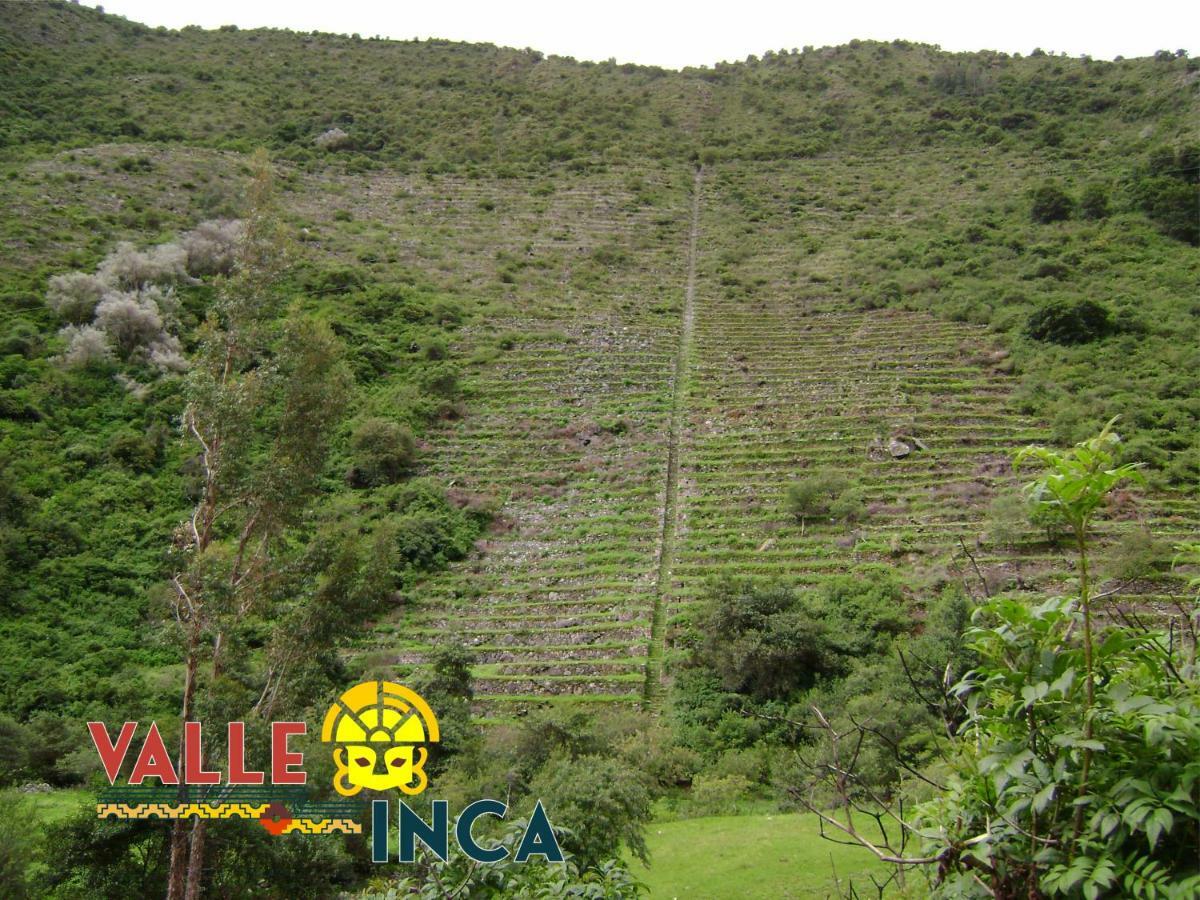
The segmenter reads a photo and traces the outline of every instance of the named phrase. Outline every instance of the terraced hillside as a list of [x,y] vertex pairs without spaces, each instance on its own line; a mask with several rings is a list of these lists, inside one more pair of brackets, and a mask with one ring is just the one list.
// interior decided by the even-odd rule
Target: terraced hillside
[[[382,627],[371,661],[382,665],[415,660],[437,636],[450,633],[477,649],[481,695],[507,702],[552,693],[598,698],[637,696],[642,689],[653,607],[654,561],[659,550],[672,369],[679,326],[680,237],[686,224],[687,180],[651,173],[628,172],[605,180],[579,179],[552,194],[530,196],[503,182],[413,180],[395,217],[397,242],[407,244],[406,234],[439,236],[447,288],[496,293],[504,311],[463,336],[464,353],[479,352],[486,358],[468,383],[468,413],[428,441],[428,467],[466,494],[502,500],[501,524],[470,562],[430,581],[420,590],[419,612]],[[502,220],[499,228],[479,229],[480,205],[494,203]],[[410,251],[419,258],[424,245],[415,238]],[[637,193],[655,198],[639,203]]]
[[[914,586],[965,582],[971,591],[1046,591],[1068,576],[1060,551],[1029,535],[1014,547],[991,539],[986,518],[991,499],[1016,483],[1006,464],[1012,447],[1054,437],[1019,395],[1008,357],[982,327],[900,307],[873,309],[869,290],[887,274],[887,236],[919,231],[930,214],[915,183],[881,189],[868,159],[711,164],[699,180],[688,166],[651,165],[516,179],[283,169],[288,214],[313,258],[358,267],[386,280],[413,271],[479,308],[479,320],[459,336],[455,354],[470,361],[464,417],[444,423],[423,448],[427,470],[452,483],[462,503],[501,502],[501,521],[468,561],[420,586],[408,611],[386,620],[359,652],[370,667],[419,664],[432,640],[448,634],[476,649],[480,705],[498,713],[538,702],[638,702],[657,699],[677,615],[703,594],[707,579],[723,573],[777,577],[807,585],[865,562],[896,568]],[[194,221],[197,196],[177,185],[237,165],[229,154],[116,145],[78,151],[29,165],[37,193],[10,188],[12,204],[37,224],[41,252],[70,253],[62,238],[83,203],[98,209],[117,192],[137,187],[170,224]],[[844,473],[864,488],[868,516],[851,527],[789,519],[781,502],[789,481],[817,470]],[[953,158],[925,156],[909,161],[918,180],[943,185],[936,216],[978,217],[979,191]],[[1161,537],[1194,536],[1199,512],[1194,497],[1163,492],[1141,504],[1142,516]],[[1032,177],[1019,163],[1006,159],[981,170],[988,192],[1010,190]],[[1171,582],[1138,585],[1137,605],[1170,600]],[[893,435],[918,439],[925,447],[896,460],[885,447]],[[146,159],[143,173],[121,168],[127,159]]]
[[[871,191],[869,167],[719,165],[693,180],[689,197],[682,177],[663,178],[660,205],[634,212],[595,199],[585,188],[557,199],[554,214],[586,246],[615,241],[623,248],[601,281],[574,285],[564,267],[559,284],[514,297],[508,317],[487,327],[506,332],[508,349],[478,369],[467,416],[430,440],[431,468],[468,493],[504,498],[503,524],[468,561],[418,589],[415,611],[380,628],[372,664],[418,663],[430,641],[449,635],[476,649],[479,705],[500,715],[550,698],[562,702],[657,701],[671,634],[669,622],[703,594],[706,581],[725,572],[810,584],[869,562],[900,570],[909,585],[964,584],[971,592],[1050,591],[1068,575],[1061,553],[1030,532],[1018,543],[994,540],[985,519],[991,501],[1017,483],[1007,461],[1014,446],[1048,440],[1048,429],[1015,401],[1006,353],[990,344],[984,328],[902,309],[867,309],[842,276],[854,249],[842,217],[860,228],[895,219],[904,196],[864,212]],[[864,489],[867,515],[851,527],[817,521],[802,527],[784,510],[783,495],[790,481],[816,470],[844,474]],[[1195,503],[1176,497],[1150,505],[1155,530],[1177,538],[1194,532]],[[431,222],[452,223],[488,189],[475,183],[442,210],[418,200]],[[516,205],[506,234],[527,229],[538,214]],[[1131,602],[1146,605],[1162,587],[1136,587]],[[912,452],[894,457],[888,443],[898,436]],[[807,179],[808,196],[777,187]],[[529,245],[531,255],[552,250],[554,242]]]

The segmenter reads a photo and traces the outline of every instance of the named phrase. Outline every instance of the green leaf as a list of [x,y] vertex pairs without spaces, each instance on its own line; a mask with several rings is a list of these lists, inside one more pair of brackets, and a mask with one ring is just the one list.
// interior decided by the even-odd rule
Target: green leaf
[[1051,783],[1044,787],[1035,794],[1032,803],[1034,811],[1039,814],[1043,812],[1049,804],[1055,795],[1057,785]]

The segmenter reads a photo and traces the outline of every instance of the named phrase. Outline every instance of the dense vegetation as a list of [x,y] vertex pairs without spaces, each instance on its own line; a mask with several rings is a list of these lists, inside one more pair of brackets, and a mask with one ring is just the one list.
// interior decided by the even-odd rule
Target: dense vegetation
[[[213,825],[195,875],[209,892],[385,896],[462,884],[462,896],[634,896],[640,890],[619,858],[649,860],[648,820],[805,810],[836,831],[849,808],[891,823],[866,840],[896,865],[891,890],[966,896],[1185,896],[1196,880],[1194,589],[1186,567],[1200,517],[1199,69],[1182,51],[1111,62],[1046,54],[952,53],[904,41],[771,51],[742,62],[677,72],[486,46],[260,30],[153,29],[71,3],[0,3],[0,615],[0,784],[92,790],[99,770],[80,723],[157,719],[176,741],[181,706],[206,718],[315,716],[351,678],[381,674],[416,684],[443,720],[430,790],[459,808],[480,795],[508,798],[511,824],[540,798],[563,833],[570,866],[478,870],[459,857],[378,875],[359,840],[272,840],[254,826]],[[171,868],[171,833],[151,824],[98,822],[90,807],[27,830],[32,801],[0,792],[0,894],[161,896]],[[1114,415],[1122,439],[1088,444],[1078,478],[1137,471],[1136,479],[1099,485],[1085,522],[1045,482],[1023,495],[1009,460],[1019,445],[1084,442]],[[892,871],[865,853],[854,885]]]

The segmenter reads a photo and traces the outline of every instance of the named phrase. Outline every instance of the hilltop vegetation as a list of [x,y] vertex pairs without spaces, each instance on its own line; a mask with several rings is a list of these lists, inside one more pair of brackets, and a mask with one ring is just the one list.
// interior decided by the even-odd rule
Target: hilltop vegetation
[[[504,871],[493,891],[589,883],[615,897],[637,892],[614,858],[662,843],[642,836],[652,809],[680,818],[911,797],[955,850],[939,858],[967,892],[965,840],[913,778],[955,776],[960,830],[996,815],[987,765],[954,739],[957,728],[982,729],[1009,766],[1013,827],[994,844],[1016,867],[991,879],[1052,876],[1061,895],[1185,885],[1193,872],[1169,859],[1195,835],[1195,808],[1160,782],[1122,783],[1120,765],[1145,767],[1193,744],[1191,636],[1162,645],[1152,623],[1188,626],[1194,589],[1170,561],[1200,530],[1199,65],[1178,52],[1118,62],[989,52],[955,54],[902,40],[771,51],[743,61],[677,72],[479,45],[263,30],[153,29],[71,3],[1,3],[0,53],[0,784],[96,785],[97,768],[80,723],[154,718],[176,740],[184,659],[169,597],[194,555],[182,528],[204,493],[203,458],[182,418],[208,341],[225,316],[258,148],[270,155],[282,267],[256,298],[272,309],[242,375],[264,387],[234,484],[258,497],[286,429],[288,355],[318,344],[341,398],[305,446],[319,462],[271,545],[270,607],[228,625],[233,671],[199,668],[213,717],[278,690],[278,712],[313,721],[340,685],[379,675],[416,683],[444,720],[431,788],[457,808],[476,796],[506,796],[520,813],[542,796],[580,872]],[[1054,511],[1026,502],[1009,461],[1021,444],[1082,442],[1115,415],[1122,440],[1105,448],[1145,477],[1108,492],[1090,531],[1098,623],[1144,621],[1096,651],[1127,693],[1102,685],[1086,703],[1122,761],[1091,775],[1107,811],[1136,799],[1143,816],[1073,826],[1097,845],[1068,860],[1027,851],[1028,809],[1067,824],[1089,738],[1073,732],[1084,700],[1077,558]],[[153,825],[113,826],[87,812],[53,825],[63,865],[0,868],[3,893],[161,895],[168,846]],[[210,832],[210,890],[332,893],[365,885],[365,853],[352,842],[298,840],[282,852],[251,826]],[[983,676],[1037,693],[1062,756],[1025,757],[1011,745],[1004,695],[979,687]],[[850,798],[814,777],[855,729],[867,729]],[[287,683],[273,668],[290,627],[309,644]],[[404,876],[474,878],[460,857]],[[1024,668],[1000,657],[993,628],[1018,636]],[[26,807],[0,796],[0,830],[20,821]],[[1075,674],[1036,670],[1044,650]],[[231,559],[229,533],[213,546],[216,567]],[[979,696],[968,712],[948,687]],[[48,858],[34,833],[22,853]],[[857,881],[884,870],[866,857]],[[1153,718],[1154,742],[1132,740]]]
[[[582,168],[654,158],[770,159],[833,154],[887,153],[937,147],[967,151],[1019,149],[1057,160],[1117,159],[1142,142],[1145,123],[1153,122],[1156,140],[1173,140],[1189,127],[1195,68],[1184,56],[1164,51],[1161,58],[1116,62],[1058,57],[1037,49],[1025,59],[1001,53],[954,54],[901,40],[888,43],[857,41],[841,47],[772,50],[743,61],[675,72],[653,67],[584,62],[523,50],[436,40],[402,41],[266,30],[155,29],[67,4],[23,12],[10,3],[3,64],[10,80],[3,144],[31,149],[135,139],[239,150],[265,145],[290,162],[313,161],[333,152],[350,166],[384,162],[429,171],[520,171],[563,162]],[[334,128],[345,134],[322,150],[313,140]]]

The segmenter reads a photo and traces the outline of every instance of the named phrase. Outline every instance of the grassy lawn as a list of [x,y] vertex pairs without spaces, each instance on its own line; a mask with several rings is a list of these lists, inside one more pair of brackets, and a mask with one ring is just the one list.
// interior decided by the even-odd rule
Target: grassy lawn
[[70,817],[82,806],[92,801],[95,795],[93,791],[81,789],[59,789],[48,793],[28,794],[19,794],[14,791],[5,793],[32,806],[32,817],[43,823],[54,823]]
[[805,814],[768,814],[701,818],[651,824],[646,833],[652,863],[649,869],[636,862],[632,868],[634,875],[649,887],[651,898],[819,898],[841,896],[835,889],[835,880],[844,889],[851,880],[873,894],[869,873],[886,878],[886,867],[874,860],[868,852],[822,840],[815,816]]

